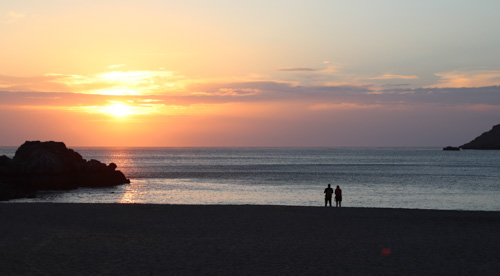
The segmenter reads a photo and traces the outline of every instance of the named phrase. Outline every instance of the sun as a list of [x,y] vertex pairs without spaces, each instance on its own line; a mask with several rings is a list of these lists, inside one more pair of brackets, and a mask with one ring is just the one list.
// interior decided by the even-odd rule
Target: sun
[[117,117],[124,117],[133,114],[133,111],[131,107],[122,103],[113,103],[113,104],[106,106],[104,112]]

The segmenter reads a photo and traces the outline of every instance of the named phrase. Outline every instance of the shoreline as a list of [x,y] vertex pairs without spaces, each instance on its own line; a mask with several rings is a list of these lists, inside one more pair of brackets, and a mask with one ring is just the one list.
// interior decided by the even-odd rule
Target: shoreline
[[0,274],[11,275],[142,275],[236,275],[324,275],[328,274],[349,275],[452,275],[496,275],[500,268],[500,235],[500,211],[476,211],[344,207],[323,207],[266,205],[173,205],[151,204],[77,203],[8,203],[0,205]]
[[281,205],[259,204],[179,204],[175,203],[169,204],[165,203],[153,203],[131,202],[126,202],[122,203],[118,202],[53,202],[49,201],[45,202],[38,201],[34,202],[24,201],[17,201],[14,199],[12,200],[0,201],[0,204],[43,204],[66,205],[64,204],[73,205],[137,205],[166,206],[196,206],[201,207],[210,206],[233,207],[243,206],[268,207],[280,207],[303,208],[348,209],[361,209],[359,210],[368,209],[396,210],[435,211],[467,212],[494,212],[500,213],[500,210],[485,210],[463,209],[442,209],[410,208],[388,207],[370,207],[356,206],[334,207],[325,207],[321,205],[314,206],[302,205]]

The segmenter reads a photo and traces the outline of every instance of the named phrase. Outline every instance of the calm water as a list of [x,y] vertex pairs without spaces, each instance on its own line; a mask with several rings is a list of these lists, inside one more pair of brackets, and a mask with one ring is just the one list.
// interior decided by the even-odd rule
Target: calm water
[[[25,202],[82,202],[127,203],[190,204],[239,204],[319,206],[324,205],[323,192],[329,182],[333,186],[340,185],[343,191],[343,207],[377,207],[476,210],[500,210],[500,151],[472,151],[446,152],[436,148],[74,148],[86,159],[96,159],[106,163],[114,162],[131,180],[131,184],[99,189],[82,189],[66,192],[40,192],[38,198],[15,200]],[[14,156],[15,148],[0,148],[0,155]]]

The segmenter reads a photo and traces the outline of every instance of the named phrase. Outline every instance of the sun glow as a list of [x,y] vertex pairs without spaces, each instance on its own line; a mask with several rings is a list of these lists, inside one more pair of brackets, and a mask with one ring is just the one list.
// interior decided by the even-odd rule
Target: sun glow
[[104,113],[105,113],[118,117],[124,117],[133,114],[133,111],[131,107],[126,105],[122,103],[114,103],[110,105],[106,107],[105,106]]

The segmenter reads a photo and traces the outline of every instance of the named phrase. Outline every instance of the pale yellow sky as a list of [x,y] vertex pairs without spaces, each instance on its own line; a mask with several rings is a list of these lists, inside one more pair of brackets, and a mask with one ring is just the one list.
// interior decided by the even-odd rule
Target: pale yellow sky
[[424,146],[462,143],[497,123],[500,113],[500,28],[500,2],[496,1],[356,1],[152,1],[20,1],[0,2],[0,128],[10,130],[0,137],[0,145],[19,145],[25,140],[59,140],[75,146]]

